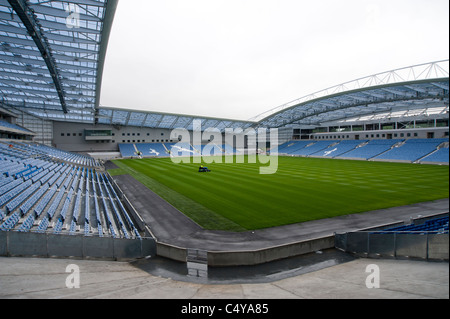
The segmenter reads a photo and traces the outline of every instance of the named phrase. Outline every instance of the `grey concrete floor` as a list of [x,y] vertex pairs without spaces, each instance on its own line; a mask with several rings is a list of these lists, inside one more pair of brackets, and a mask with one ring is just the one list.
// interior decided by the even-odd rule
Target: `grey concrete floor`
[[[430,299],[449,299],[449,262],[429,262],[423,261],[379,259],[353,259],[300,274],[295,273],[283,279],[275,278],[271,281],[255,283],[228,283],[224,281],[220,283],[206,283],[167,277],[167,273],[160,275],[153,274],[151,269],[143,265],[144,261],[137,263],[55,259],[13,258],[0,258],[0,299],[155,299],[307,299]],[[365,281],[374,274],[366,271],[371,263],[379,267],[379,288],[368,289]],[[67,284],[75,283],[74,274],[67,266],[73,264],[79,268],[79,288],[68,288]]]

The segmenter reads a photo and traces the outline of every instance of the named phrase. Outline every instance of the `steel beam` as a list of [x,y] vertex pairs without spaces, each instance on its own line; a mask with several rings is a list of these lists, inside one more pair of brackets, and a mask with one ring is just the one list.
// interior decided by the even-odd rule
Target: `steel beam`
[[44,60],[50,73],[64,113],[68,112],[61,80],[59,74],[54,57],[53,57],[47,40],[43,33],[41,28],[37,21],[35,14],[30,9],[25,0],[8,0],[11,6],[26,28],[29,34],[32,38],[40,52],[42,57]]

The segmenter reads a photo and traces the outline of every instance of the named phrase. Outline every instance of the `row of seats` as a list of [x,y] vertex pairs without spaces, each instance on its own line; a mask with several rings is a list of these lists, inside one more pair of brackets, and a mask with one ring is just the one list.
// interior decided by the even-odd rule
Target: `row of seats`
[[30,158],[30,154],[35,158],[46,160],[51,160],[62,161],[73,164],[77,165],[97,168],[101,167],[101,163],[89,156],[67,152],[51,147],[44,145],[32,143],[18,142],[11,142],[7,143],[0,143],[0,153],[13,156],[16,158]]
[[321,141],[290,141],[280,146],[278,152],[287,155],[353,159],[398,161],[415,162],[424,162],[449,163],[448,139],[429,139],[389,140],[373,140],[369,141],[365,140],[347,140],[341,141],[337,140]]
[[7,130],[10,129],[21,131],[26,133],[30,133],[30,131],[22,127],[15,124],[13,124],[3,120],[0,120],[0,128],[6,128]]
[[[140,238],[139,232],[136,228],[114,189],[107,175],[89,167],[63,162],[56,162],[49,157],[36,158],[35,148],[31,147],[27,158],[25,151],[19,151],[14,147],[11,153],[10,145],[0,147],[0,177],[0,230],[15,230],[23,232],[33,231],[42,232],[52,231],[60,234],[65,228],[71,235],[82,231],[84,235],[112,236],[118,238]],[[22,172],[30,170],[34,174],[9,174],[14,166],[14,169],[20,168]],[[90,216],[95,216],[94,221]],[[20,157],[15,157],[16,153]]]
[[236,154],[237,150],[227,144],[219,145],[214,144],[202,145],[192,145],[188,143],[147,143],[133,144],[127,143],[129,144],[119,144],[120,155],[125,158],[138,156],[139,154],[144,157],[148,157],[191,156],[201,155],[205,156],[226,154],[229,155]]
[[404,234],[413,234],[436,233],[448,233],[449,229],[449,216],[446,217],[438,218],[426,221],[425,223],[416,225],[416,224],[398,226],[389,228],[379,232],[373,232],[379,234],[386,234],[400,232]]

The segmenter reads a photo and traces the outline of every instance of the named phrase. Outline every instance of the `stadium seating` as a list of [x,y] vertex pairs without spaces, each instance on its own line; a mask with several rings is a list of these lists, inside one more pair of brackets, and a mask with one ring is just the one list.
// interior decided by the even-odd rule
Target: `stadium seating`
[[181,156],[197,156],[203,155],[205,156],[225,154],[230,155],[239,153],[235,148],[227,144],[219,145],[214,144],[202,145],[191,145],[187,143],[137,143],[135,144],[119,144],[119,149],[122,157],[125,158],[137,156],[137,151],[141,152],[141,157],[158,157]]
[[16,130],[28,133],[30,133],[30,131],[24,128],[14,124],[7,122],[3,120],[0,120],[0,128],[3,127],[3,128]]
[[143,157],[165,157],[169,156],[169,155],[166,149],[162,143],[151,143],[153,144],[147,143],[143,143],[145,144],[135,144],[137,150],[141,152]]
[[278,153],[281,154],[285,153],[286,154],[292,154],[292,153],[305,148],[306,147],[310,144],[314,143],[313,141],[309,140],[304,140],[300,141],[291,141],[283,144],[278,147]]
[[121,152],[122,157],[131,157],[136,156],[136,150],[134,144],[119,144],[120,154]]
[[[328,141],[318,141],[313,144],[309,143],[303,148],[293,151],[291,151],[287,154],[294,155],[305,156],[309,156],[322,151],[339,142],[340,141],[334,140],[330,140]],[[306,142],[303,143],[306,144]]]
[[217,156],[222,155],[224,151],[222,147],[214,144],[209,144],[207,145],[194,145],[193,147],[194,151],[194,155],[211,156]]
[[377,160],[394,160],[412,162],[418,161],[420,159],[437,150],[438,146],[449,139],[411,139],[404,141],[406,142],[374,158]]
[[[51,232],[58,234],[64,232],[72,234],[107,236],[118,238],[141,238],[127,211],[122,204],[106,174],[98,172],[94,167],[99,166],[98,162],[89,157],[65,152],[39,145],[19,143],[7,144],[0,142],[0,230],[7,231],[15,230],[22,232]],[[91,215],[95,216],[96,223],[90,224],[93,220]]]
[[405,234],[410,233],[410,234],[431,233],[448,233],[449,229],[449,217],[448,216],[429,220],[422,224],[418,224],[404,225],[396,227],[392,227],[379,232],[373,232],[378,234],[383,233],[401,232]]
[[448,147],[446,148],[442,148],[438,150],[430,155],[426,157],[421,160],[421,163],[431,162],[440,163],[449,163],[449,149]]
[[[297,156],[369,160],[397,160],[411,162],[419,161],[424,162],[448,163],[448,147],[444,147],[438,150],[438,146],[445,142],[449,139],[412,139],[408,140],[400,139],[391,139],[389,140],[326,140],[308,140],[290,141],[283,144],[278,147],[278,153],[281,154]],[[137,156],[137,151],[140,151],[143,157],[193,156],[201,154],[205,156],[220,154],[239,154],[237,150],[229,145],[209,145],[207,149],[205,145],[191,145],[187,143],[143,143],[139,144],[119,144],[120,153],[124,158]],[[42,173],[26,167],[21,166],[10,168],[12,174],[20,174],[33,176]]]
[[367,141],[353,140],[345,140],[336,145],[331,146],[328,148],[313,154],[315,156],[320,156],[334,158],[342,155],[355,149],[358,145],[362,144],[367,143]]
[[188,143],[178,143],[170,145],[170,148],[168,147],[170,150],[170,156],[174,157],[183,156],[190,156],[198,154],[199,153],[196,153],[192,146]]
[[394,140],[372,140],[366,144],[362,146],[343,154],[336,156],[340,158],[344,158],[361,159],[368,160],[390,150],[394,145],[403,141],[403,140],[396,139]]

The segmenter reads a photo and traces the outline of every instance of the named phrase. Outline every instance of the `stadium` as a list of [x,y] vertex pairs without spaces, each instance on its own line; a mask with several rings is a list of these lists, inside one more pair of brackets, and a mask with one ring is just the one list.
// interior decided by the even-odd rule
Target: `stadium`
[[[336,269],[350,261],[363,264],[387,263],[393,267],[405,261],[420,261],[420,273],[435,272],[436,267],[447,266],[446,288],[448,297],[449,87],[449,60],[436,61],[385,71],[330,87],[266,111],[248,121],[192,115],[135,110],[101,106],[100,99],[106,52],[118,1],[106,0],[54,1],[0,0],[0,269],[0,275],[14,277],[11,268],[28,275],[36,266],[49,269],[65,264],[80,264],[99,275],[110,269],[114,275],[130,265],[152,277],[142,279],[141,274],[118,281],[129,289],[138,289],[141,283],[174,289],[174,283],[161,278],[170,277],[177,281],[198,284],[267,283],[308,274],[318,270]],[[28,297],[68,298],[106,296],[118,287],[105,285],[116,280],[105,275],[102,290],[89,290],[83,294],[70,294],[55,286],[49,293],[28,291]],[[21,283],[2,282],[0,297],[20,298]],[[165,297],[152,290],[146,297]],[[168,295],[169,298],[185,298],[190,295]],[[205,297],[225,297],[218,292]],[[445,293],[426,297],[445,298]],[[54,280],[67,276],[63,271]]]

